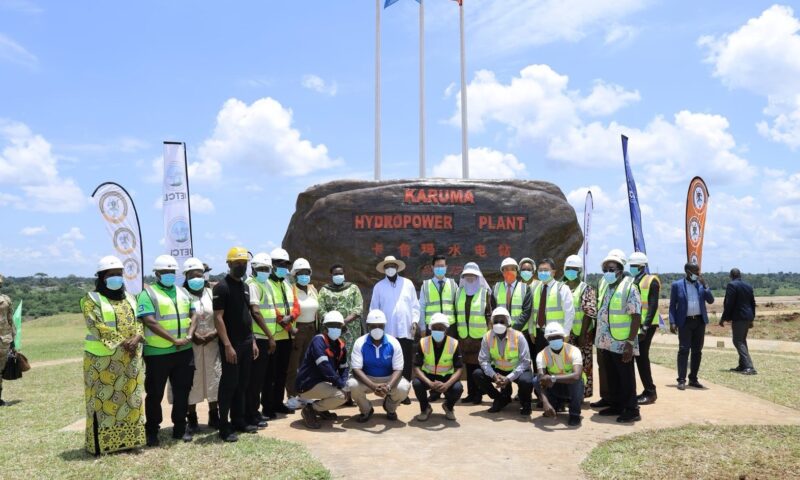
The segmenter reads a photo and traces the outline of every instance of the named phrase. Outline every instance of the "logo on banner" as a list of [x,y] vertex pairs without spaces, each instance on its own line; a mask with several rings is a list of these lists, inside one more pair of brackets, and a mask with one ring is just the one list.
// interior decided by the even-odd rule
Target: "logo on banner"
[[124,221],[128,213],[128,204],[124,197],[119,193],[115,191],[111,191],[102,195],[99,202],[99,207],[102,215],[108,222],[116,224]]
[[174,243],[183,244],[188,242],[190,238],[190,231],[188,222],[185,217],[178,217],[170,223],[168,230],[169,237]]
[[693,197],[693,204],[696,211],[701,211],[705,205],[706,200],[705,198],[705,194],[702,187],[698,185],[695,189]]
[[701,234],[700,231],[700,225],[699,221],[697,217],[692,217],[689,222],[689,233],[690,239],[693,244],[697,245],[700,239]]
[[181,189],[184,185],[184,173],[182,167],[182,165],[177,162],[170,162],[167,167],[165,171],[165,182],[167,187],[171,190],[177,190]]
[[693,265],[698,265],[698,258],[696,253],[692,253],[690,259],[690,263],[695,264]]
[[127,258],[123,263],[124,271],[123,273],[125,278],[129,280],[133,280],[138,278],[140,270],[140,266],[136,259],[132,258]]
[[136,236],[134,234],[130,229],[123,227],[115,231],[113,235],[113,243],[116,250],[125,255],[129,254],[134,252],[137,246]]

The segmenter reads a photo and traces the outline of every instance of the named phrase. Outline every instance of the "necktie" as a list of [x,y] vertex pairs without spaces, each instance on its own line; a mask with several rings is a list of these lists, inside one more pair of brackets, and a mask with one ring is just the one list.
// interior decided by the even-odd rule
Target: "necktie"
[[544,284],[541,292],[538,311],[537,316],[537,326],[541,328],[545,326],[545,315],[547,296],[547,291],[548,285]]
[[511,309],[511,308],[513,292],[512,286],[508,283],[506,289],[507,290],[506,295],[507,305],[507,309],[510,313]]

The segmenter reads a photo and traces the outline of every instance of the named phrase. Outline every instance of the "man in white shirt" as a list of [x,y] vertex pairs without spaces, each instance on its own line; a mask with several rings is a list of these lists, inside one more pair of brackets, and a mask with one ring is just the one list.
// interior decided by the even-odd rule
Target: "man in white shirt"
[[[419,330],[420,306],[416,291],[412,281],[399,275],[406,267],[405,263],[392,256],[388,256],[377,265],[377,270],[386,276],[374,286],[370,304],[370,310],[381,310],[386,318],[385,332],[389,335],[397,339],[401,345],[404,361],[402,372],[404,378],[410,382],[411,378],[413,359],[413,344]],[[410,399],[406,399],[403,404],[410,404]]]
[[544,416],[555,417],[557,412],[566,401],[569,406],[569,426],[581,426],[581,406],[584,391],[583,358],[579,348],[565,342],[566,334],[564,328],[558,322],[552,322],[547,324],[544,334],[548,344],[536,357],[537,376],[534,381],[535,388],[542,393]]
[[[529,324],[529,334],[534,346],[532,354],[533,359],[547,346],[544,332],[546,324],[553,322],[560,323],[565,332],[570,332],[574,321],[575,311],[572,294],[568,285],[555,280],[556,265],[554,260],[546,258],[539,262],[537,275],[539,281],[534,288],[532,294],[532,312]],[[513,328],[520,328],[523,326],[518,324]]]

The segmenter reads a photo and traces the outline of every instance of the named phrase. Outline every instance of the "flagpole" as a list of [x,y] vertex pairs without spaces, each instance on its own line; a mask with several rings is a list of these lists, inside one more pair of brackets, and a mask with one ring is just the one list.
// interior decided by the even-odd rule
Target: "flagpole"
[[462,122],[462,175],[464,179],[469,179],[468,143],[467,132],[467,102],[466,69],[465,48],[464,21],[463,0],[458,0],[459,5],[460,23],[460,37],[461,59],[461,100]]
[[380,180],[381,174],[381,68],[380,64],[381,60],[381,0],[376,0],[376,39],[375,62],[375,137],[374,172],[375,180]]
[[419,66],[420,84],[420,103],[419,107],[420,123],[420,145],[419,143],[420,178],[426,178],[425,147],[425,121],[424,98],[424,81],[425,77],[424,68],[424,0],[419,0],[419,20],[420,24],[419,28],[420,68]]

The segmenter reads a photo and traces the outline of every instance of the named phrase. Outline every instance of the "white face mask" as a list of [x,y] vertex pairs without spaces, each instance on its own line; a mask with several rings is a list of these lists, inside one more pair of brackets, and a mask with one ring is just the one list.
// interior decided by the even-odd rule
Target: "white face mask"
[[392,267],[385,269],[385,273],[387,277],[393,277],[397,275],[397,269]]
[[370,330],[370,335],[375,341],[380,340],[383,336],[385,331],[381,328],[374,328]]
[[506,333],[508,327],[504,324],[494,324],[492,328],[493,328],[493,332],[498,335],[502,335]]

